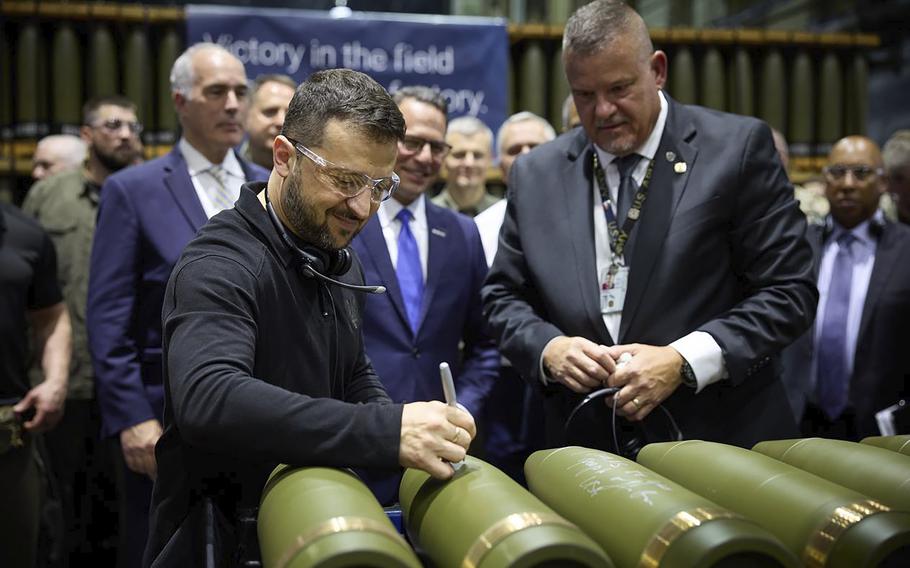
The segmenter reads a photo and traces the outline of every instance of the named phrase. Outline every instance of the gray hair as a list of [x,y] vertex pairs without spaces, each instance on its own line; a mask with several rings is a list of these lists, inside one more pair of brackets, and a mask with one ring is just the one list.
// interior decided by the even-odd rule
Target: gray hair
[[171,69],[169,77],[172,95],[178,93],[188,98],[196,79],[193,64],[193,59],[196,53],[208,50],[220,51],[235,59],[239,60],[236,56],[221,45],[209,42],[199,42],[186,49],[175,61]]
[[619,37],[634,32],[641,36],[643,56],[649,56],[654,50],[646,26],[640,16],[622,0],[596,0],[576,10],[567,21],[564,30],[562,47],[564,55],[573,55],[588,56],[597,53]]
[[399,105],[406,99],[412,99],[432,106],[440,110],[447,120],[448,110],[448,103],[438,90],[424,86],[417,85],[401,87],[392,94],[394,102]]
[[502,124],[497,132],[497,155],[501,155],[503,151],[503,136],[507,127],[514,124],[525,122],[537,122],[543,127],[545,139],[548,141],[555,139],[556,133],[551,124],[545,119],[529,111],[522,111],[508,117]]
[[376,142],[403,140],[405,132],[405,122],[400,110],[387,91],[373,79],[362,73],[348,69],[339,68],[320,71],[312,74],[297,89],[289,105],[281,134],[308,146],[319,146],[323,140],[326,124],[331,120],[347,121]]
[[67,134],[56,134],[46,136],[38,141],[38,146],[44,146],[48,149],[53,148],[52,153],[61,158],[61,161],[65,163],[67,169],[80,166],[85,161],[87,154],[87,143],[78,136]]
[[448,127],[447,134],[457,133],[467,136],[472,136],[478,134],[486,134],[492,145],[493,139],[493,134],[491,129],[484,123],[475,117],[467,116],[462,116],[451,121]]
[[905,167],[910,166],[910,129],[904,129],[894,132],[886,142],[883,147],[882,157],[886,172],[890,172]]

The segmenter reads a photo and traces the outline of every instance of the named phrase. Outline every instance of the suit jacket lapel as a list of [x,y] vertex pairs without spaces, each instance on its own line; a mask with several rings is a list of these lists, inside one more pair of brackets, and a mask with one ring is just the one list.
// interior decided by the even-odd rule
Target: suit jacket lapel
[[188,223],[197,231],[208,219],[197,195],[188,171],[185,160],[176,145],[168,155],[168,160],[164,167],[165,172],[164,183]]
[[874,263],[864,304],[858,336],[860,339],[867,336],[870,320],[875,310],[876,305],[882,296],[883,289],[897,261],[897,250],[894,234],[893,225],[886,223],[881,234],[876,251]]
[[428,257],[427,276],[418,328],[418,332],[441,284],[446,263],[445,259],[449,258],[449,251],[455,241],[449,235],[455,228],[449,223],[449,219],[441,213],[440,208],[432,203],[429,199],[425,199],[428,234]]
[[[573,145],[568,152],[568,161],[564,162],[562,174],[562,202],[564,206],[563,215],[554,221],[565,223],[564,232],[570,235],[581,299],[587,316],[610,345],[614,342],[603,321],[598,290],[597,260],[593,219],[593,169],[592,162],[593,148],[581,129],[578,129]],[[567,249],[563,249],[564,243],[554,243],[554,249],[558,255],[567,253]]]
[[379,275],[381,283],[387,288],[386,293],[403,323],[406,328],[410,328],[397,278],[397,274],[392,264],[380,223],[377,215],[374,215],[368,222],[361,233],[360,237],[368,252],[368,259],[361,259],[372,264]]
[[[693,123],[687,118],[682,107],[667,97],[669,107],[663,135],[654,158],[652,177],[641,216],[627,244],[626,259],[630,260],[629,287],[626,295],[620,327],[619,342],[623,342],[645,293],[652,271],[661,251],[675,211],[680,199],[683,194],[698,153],[697,148],[689,143],[696,133]],[[674,166],[678,161],[687,164],[686,172],[677,173]],[[670,152],[676,156],[671,160],[666,159]]]

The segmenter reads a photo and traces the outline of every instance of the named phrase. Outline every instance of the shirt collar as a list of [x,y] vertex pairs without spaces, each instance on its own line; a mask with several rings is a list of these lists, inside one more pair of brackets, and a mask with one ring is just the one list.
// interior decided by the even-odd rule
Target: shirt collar
[[872,233],[872,225],[873,219],[876,224],[880,225],[884,223],[884,217],[883,213],[880,209],[875,212],[871,218],[866,220],[849,230],[841,226],[831,218],[832,227],[831,242],[836,242],[844,233],[851,233],[857,242],[867,247],[875,248],[877,241],[877,236]]
[[[381,203],[378,213],[381,226],[384,229],[394,222],[397,215],[405,206],[392,197]],[[422,194],[407,206],[414,218],[414,223],[422,226],[426,224],[425,199],[425,195]]]
[[[658,91],[660,106],[660,111],[656,122],[649,136],[646,140],[635,152],[648,160],[653,160],[659,146],[665,127],[668,114],[668,104],[662,91]],[[594,144],[594,147],[598,153],[598,157],[602,164],[610,164],[614,160],[615,156]]]
[[[188,142],[185,138],[181,138],[178,143],[178,147],[186,162],[189,174],[193,177],[202,173],[210,169],[217,164],[212,163]],[[224,171],[231,176],[245,182],[245,175],[242,168],[233,151],[228,149],[220,165]]]

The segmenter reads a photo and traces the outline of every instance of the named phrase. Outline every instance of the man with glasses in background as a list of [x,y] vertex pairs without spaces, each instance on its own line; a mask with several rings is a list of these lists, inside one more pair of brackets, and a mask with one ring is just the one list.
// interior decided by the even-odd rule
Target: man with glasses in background
[[187,247],[170,278],[164,298],[165,430],[157,449],[159,472],[154,491],[152,525],[144,566],[203,566],[206,556],[217,566],[247,566],[259,561],[254,520],[261,493],[271,470],[280,463],[334,467],[419,468],[442,480],[454,474],[447,461],[461,461],[476,429],[469,414],[441,403],[392,404],[364,351],[363,297],[384,297],[364,271],[347,246],[400,183],[393,169],[404,130],[403,117],[387,92],[368,76],[352,70],[336,69],[314,73],[295,91],[281,135],[273,142],[274,167],[267,183],[245,183],[235,208],[216,216]]
[[87,156],[81,167],[50,176],[32,186],[23,204],[23,210],[36,218],[47,231],[55,245],[58,261],[58,281],[67,306],[72,327],[73,344],[66,409],[59,427],[45,435],[51,469],[59,490],[66,531],[64,557],[69,556],[70,563],[106,564],[103,554],[111,554],[100,546],[80,552],[79,547],[88,541],[100,542],[117,526],[106,517],[109,508],[104,491],[113,481],[108,455],[97,441],[100,423],[94,385],[95,381],[88,346],[85,322],[90,257],[101,186],[110,175],[141,160],[142,146],[139,137],[143,126],[138,122],[135,103],[120,96],[107,96],[90,100],[83,106],[83,124],[79,134],[87,149]]
[[886,187],[881,151],[874,141],[862,136],[847,136],[834,145],[824,169],[825,194],[831,208],[824,226],[811,226],[808,235],[814,251],[815,271],[820,298],[814,327],[784,352],[784,377],[791,403],[804,435],[837,438],[857,441],[865,436],[880,435],[874,413],[890,406],[910,393],[910,268],[910,227],[887,221],[879,207],[879,200]]
[[96,230],[91,253],[86,321],[89,345],[94,366],[103,438],[114,438],[123,471],[120,510],[123,520],[118,565],[133,567],[139,565],[147,534],[149,501],[156,468],[154,446],[160,436],[163,405],[161,304],[167,279],[182,250],[208,218],[233,206],[243,182],[267,179],[268,171],[244,161],[233,150],[242,140],[248,88],[244,64],[224,48],[207,42],[191,46],[174,61],[170,76],[172,97],[182,130],[181,138],[168,155],[110,176],[102,186]]
[[[484,332],[479,291],[488,270],[478,231],[472,219],[429,202],[424,193],[435,181],[449,147],[446,143],[447,105],[439,93],[427,87],[416,86],[401,88],[392,95],[404,118],[407,133],[399,144],[395,169],[401,179],[400,186],[391,199],[383,203],[376,215],[353,242],[353,247],[363,262],[365,281],[386,286],[386,294],[367,296],[363,327],[366,351],[392,400],[397,403],[444,399],[439,376],[439,364],[447,361],[452,368],[459,401],[476,418],[480,417],[484,402],[498,374],[499,358],[492,341]],[[374,480],[370,485],[382,503],[390,504],[396,501],[399,475]]]

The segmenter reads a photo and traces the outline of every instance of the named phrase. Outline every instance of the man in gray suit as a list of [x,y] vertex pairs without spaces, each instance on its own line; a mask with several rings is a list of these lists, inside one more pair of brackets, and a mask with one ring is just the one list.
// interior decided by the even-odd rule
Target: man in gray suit
[[[662,51],[654,51],[643,19],[621,1],[601,0],[580,8],[567,22],[563,44],[564,66],[583,127],[516,159],[510,179],[507,210],[497,256],[483,290],[486,313],[504,354],[525,377],[545,390],[548,445],[573,442],[611,449],[608,409],[600,403],[593,413],[583,413],[569,437],[564,429],[567,416],[585,394],[604,386],[619,387],[614,402],[620,414],[640,422],[660,405],[670,410],[685,438],[714,440],[744,446],[797,433],[779,377],[778,351],[810,327],[818,300],[811,273],[811,251],[805,239],[806,224],[774,148],[770,128],[759,120],[678,104],[663,93],[668,60]],[[627,365],[616,365],[625,352],[631,356]],[[664,418],[643,421],[644,429]]]

